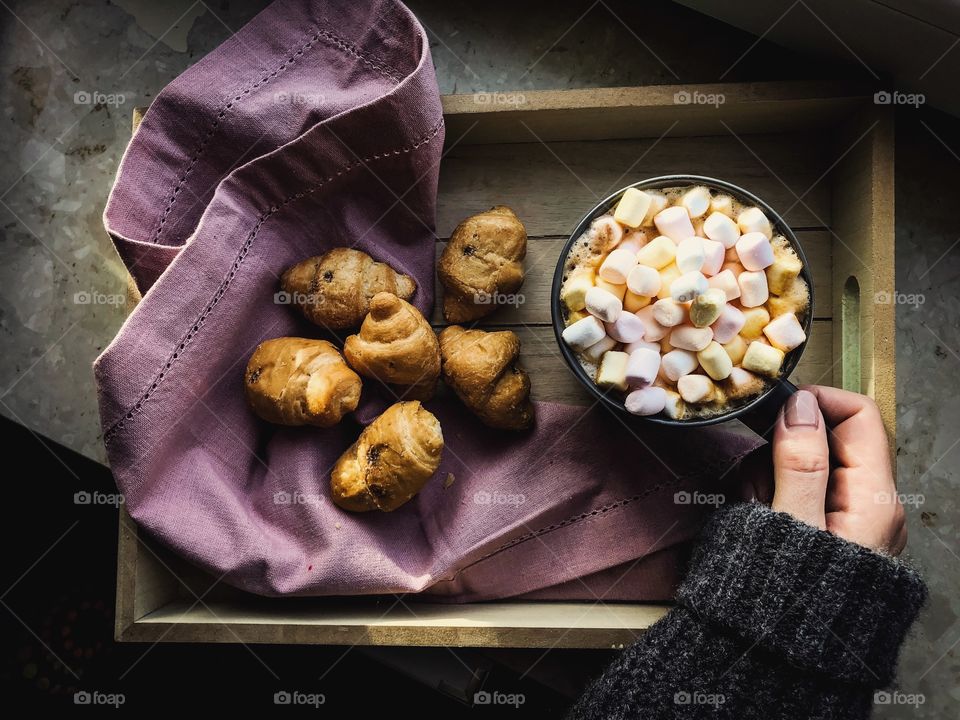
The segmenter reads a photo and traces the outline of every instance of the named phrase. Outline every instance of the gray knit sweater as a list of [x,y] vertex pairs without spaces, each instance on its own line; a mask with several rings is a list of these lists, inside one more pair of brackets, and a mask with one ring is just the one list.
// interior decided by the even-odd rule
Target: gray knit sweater
[[706,527],[677,598],[677,606],[618,657],[588,689],[571,711],[571,719],[660,718],[791,718],[867,718],[871,712],[875,691],[893,682],[899,646],[926,598],[925,585],[916,573],[900,563],[756,503],[731,505],[718,511]]

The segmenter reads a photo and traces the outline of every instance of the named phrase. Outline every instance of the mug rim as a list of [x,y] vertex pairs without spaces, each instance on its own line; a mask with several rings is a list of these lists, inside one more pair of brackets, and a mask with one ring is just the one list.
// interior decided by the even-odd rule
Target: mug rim
[[[556,341],[567,366],[595,399],[617,413],[652,424],[674,427],[705,427],[738,418],[754,409],[774,393],[780,383],[784,383],[796,367],[810,339],[813,324],[814,286],[805,252],[794,231],[768,203],[746,189],[724,180],[707,176],[680,174],[671,174],[652,177],[624,186],[600,201],[582,217],[564,244],[558,259],[551,288],[551,316]],[[808,284],[809,308],[802,323],[806,338],[802,344],[787,353],[779,377],[762,392],[747,402],[728,411],[705,417],[699,417],[688,420],[676,420],[658,415],[636,415],[627,410],[623,401],[609,395],[611,391],[603,391],[585,371],[572,350],[562,339],[562,333],[565,328],[560,292],[568,255],[571,247],[586,231],[596,218],[611,211],[615,203],[627,189],[663,189],[683,185],[699,185],[726,192],[745,205],[754,205],[764,211],[776,232],[786,238],[802,263],[800,274]]]

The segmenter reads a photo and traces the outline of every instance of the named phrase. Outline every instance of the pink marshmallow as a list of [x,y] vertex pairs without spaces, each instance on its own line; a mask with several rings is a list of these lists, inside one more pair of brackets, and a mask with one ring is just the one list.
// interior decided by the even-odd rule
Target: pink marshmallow
[[774,254],[772,246],[766,235],[760,232],[750,232],[741,236],[736,243],[736,251],[740,262],[747,271],[759,271],[771,265],[774,259]]
[[653,305],[648,305],[635,313],[641,320],[645,329],[643,339],[649,342],[656,342],[665,337],[669,329],[663,326],[657,321],[653,315]]
[[626,279],[627,288],[632,292],[641,296],[651,297],[656,295],[661,289],[661,280],[659,272],[655,269],[651,267],[643,265],[635,265],[629,273]]
[[633,387],[645,387],[653,383],[659,371],[661,359],[659,352],[646,349],[639,349],[629,355],[625,375],[628,386]]
[[654,223],[661,234],[668,237],[677,243],[684,239],[695,235],[695,231],[686,208],[679,206],[672,206],[664,209],[654,217]]
[[598,273],[601,278],[612,284],[624,284],[630,272],[633,270],[637,263],[636,253],[626,249],[618,248],[609,253],[601,265]]
[[639,349],[648,349],[659,353],[661,348],[660,343],[658,342],[651,342],[643,339],[625,344],[623,351],[629,355]]
[[748,308],[756,307],[764,304],[769,299],[769,292],[767,283],[766,274],[762,271],[746,271],[740,274],[737,278],[741,293],[740,302],[743,307]]
[[725,344],[731,341],[740,331],[745,325],[746,319],[742,311],[732,305],[728,304],[724,306],[719,317],[711,326],[713,333],[713,339],[720,344]]
[[641,319],[633,313],[627,312],[621,312],[615,321],[605,324],[605,328],[608,335],[618,342],[629,343],[642,339],[644,335],[644,325]]
[[739,298],[741,293],[737,278],[737,274],[730,269],[724,269],[712,277],[708,278],[708,286],[711,288],[717,288],[725,291],[727,302]]
[[639,251],[643,246],[647,244],[648,240],[645,232],[641,230],[633,230],[626,233],[617,248],[631,251],[635,253]]
[[647,416],[656,414],[660,412],[665,408],[667,396],[664,388],[653,386],[635,390],[628,395],[625,400],[625,406],[627,410],[633,414]]
[[786,313],[775,318],[762,329],[764,334],[773,346],[784,352],[789,352],[803,343],[806,339],[806,334],[794,313]]
[[722,243],[708,239],[703,239],[702,243],[704,251],[704,261],[701,268],[701,272],[708,277],[713,276],[719,273],[724,263],[726,250]]
[[677,382],[680,377],[692,373],[696,368],[699,362],[696,353],[690,351],[679,349],[675,349],[663,355],[661,362],[662,371],[665,377],[673,382]]

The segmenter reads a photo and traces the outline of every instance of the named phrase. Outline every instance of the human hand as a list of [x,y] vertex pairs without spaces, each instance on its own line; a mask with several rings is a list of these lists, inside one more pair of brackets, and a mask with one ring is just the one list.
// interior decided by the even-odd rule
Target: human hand
[[774,486],[772,508],[790,514],[806,523],[878,552],[897,555],[904,549],[907,534],[903,507],[898,500],[891,470],[889,448],[884,427],[876,404],[864,395],[825,386],[806,386],[789,398],[778,418],[773,439]]

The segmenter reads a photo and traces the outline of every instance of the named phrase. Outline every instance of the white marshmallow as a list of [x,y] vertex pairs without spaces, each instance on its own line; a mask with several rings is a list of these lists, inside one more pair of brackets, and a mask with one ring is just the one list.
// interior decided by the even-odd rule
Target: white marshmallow
[[728,393],[730,397],[737,398],[750,394],[763,388],[762,382],[756,375],[740,367],[734,367],[731,372],[727,380],[728,384]]
[[679,242],[676,249],[676,264],[682,273],[700,271],[704,263],[705,255],[703,243],[702,239],[698,237],[688,237]]
[[655,238],[645,245],[636,255],[636,261],[641,264],[654,268],[658,270],[671,264],[675,258],[676,250],[676,244],[669,238],[661,235]]
[[603,288],[597,287],[593,287],[588,290],[585,296],[585,305],[587,312],[605,322],[615,322],[622,311],[622,301],[614,295]]
[[683,376],[692,373],[697,367],[699,363],[696,353],[687,350],[675,349],[663,354],[661,361],[661,366],[663,374],[672,382],[676,382]]
[[694,404],[708,402],[715,398],[716,388],[712,380],[708,377],[704,375],[687,375],[680,378],[678,382],[678,388],[680,395],[684,401]]
[[726,269],[707,279],[709,287],[723,290],[726,296],[726,300],[729,301],[739,298],[741,293],[736,274],[732,270]]
[[609,215],[604,215],[594,221],[591,225],[591,232],[596,239],[595,244],[602,252],[609,252],[616,248],[623,238],[623,227]]
[[640,318],[633,313],[627,312],[621,312],[616,321],[612,323],[606,323],[605,327],[608,335],[619,342],[626,343],[634,342],[643,338],[644,334],[644,326]]
[[733,305],[727,304],[723,308],[719,317],[711,326],[714,336],[714,340],[722,344],[726,344],[739,334],[740,330],[745,326],[746,318],[741,310]]
[[625,406],[627,410],[633,414],[647,416],[656,414],[664,410],[667,399],[666,391],[660,387],[651,386],[635,390],[628,395],[625,400]]
[[768,300],[769,295],[766,277],[764,271],[745,271],[738,276],[738,283],[741,291],[740,302],[743,307],[748,308],[757,307],[764,304]]
[[600,277],[609,282],[615,284],[624,284],[629,274],[637,264],[637,254],[627,249],[618,248],[610,252],[604,260],[600,267],[599,272]]
[[774,347],[785,352],[789,352],[803,343],[806,339],[805,333],[794,312],[778,316],[763,328],[763,333]]
[[582,357],[593,363],[598,363],[606,352],[614,349],[618,342],[608,335],[581,352]]
[[729,376],[733,368],[733,364],[731,358],[720,344],[714,341],[710,343],[707,347],[697,353],[699,363],[706,373],[715,381],[723,380]]
[[737,224],[742,234],[753,232],[762,232],[768,239],[772,238],[772,229],[769,221],[765,215],[759,208],[751,207],[741,212],[737,218]]
[[661,357],[659,352],[647,349],[638,349],[629,355],[625,376],[627,384],[631,387],[645,387],[652,384],[656,378],[660,368]]
[[654,217],[668,206],[668,201],[667,197],[661,193],[654,191],[645,191],[651,200],[650,207],[643,223],[644,226],[650,225],[654,223]]
[[563,340],[573,349],[579,351],[585,350],[605,337],[606,333],[603,323],[592,315],[581,319],[565,328],[562,334]]
[[644,192],[636,188],[628,188],[623,194],[614,211],[614,219],[623,225],[632,228],[640,227],[649,210],[651,203],[651,197]]
[[701,242],[704,252],[704,261],[700,271],[707,277],[713,276],[720,272],[725,261],[725,247],[719,242],[708,239],[702,239]]
[[759,232],[750,232],[741,236],[735,245],[739,261],[747,271],[756,271],[763,270],[774,262],[774,251],[767,237]]
[[753,372],[771,377],[777,377],[780,371],[784,357],[783,351],[759,341],[754,341],[749,344],[741,363],[743,368]]
[[649,342],[658,342],[668,333],[669,329],[661,325],[655,318],[653,314],[653,306],[651,305],[640,310],[636,313],[643,323],[645,329],[643,339]]
[[691,325],[682,325],[673,329],[670,335],[669,342],[673,347],[690,351],[699,351],[705,348],[713,339],[713,335],[712,331],[709,327],[701,328],[697,328]]
[[659,324],[665,327],[673,327],[682,323],[685,319],[687,314],[684,306],[671,298],[663,298],[653,304],[653,316]]
[[716,195],[711,199],[710,209],[712,213],[720,213],[732,217],[733,215],[733,198],[728,195]]
[[595,380],[596,384],[603,389],[614,389],[625,391],[627,387],[625,376],[627,363],[629,357],[626,353],[618,351],[608,351],[602,356]]
[[659,342],[652,342],[645,340],[640,340],[629,343],[624,346],[623,351],[630,354],[639,349],[647,349],[655,351],[659,353],[660,351],[660,346]]
[[627,288],[632,292],[638,295],[650,297],[655,295],[660,291],[661,285],[661,281],[659,272],[650,266],[637,264],[631,270],[626,279]]
[[664,209],[654,217],[654,222],[660,233],[677,243],[684,239],[696,235],[688,211],[682,206],[672,206]]
[[670,294],[673,299],[679,302],[687,302],[691,301],[698,295],[706,291],[709,287],[706,277],[698,271],[694,271],[683,274],[671,283],[670,288]]
[[711,202],[711,195],[708,189],[701,186],[689,189],[681,198],[680,203],[687,211],[691,218],[698,218],[704,215],[709,210]]
[[726,248],[733,247],[740,235],[740,231],[737,225],[727,214],[717,211],[709,215],[704,222],[703,229],[705,236],[712,240],[720,242]]

